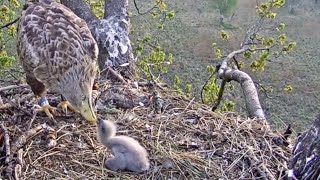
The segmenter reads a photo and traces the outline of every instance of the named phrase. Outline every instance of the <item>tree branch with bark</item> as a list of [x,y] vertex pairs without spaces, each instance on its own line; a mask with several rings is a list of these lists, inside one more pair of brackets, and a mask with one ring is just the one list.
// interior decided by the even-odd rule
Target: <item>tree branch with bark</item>
[[[281,50],[272,54],[276,59],[281,54],[290,52],[296,46],[295,42],[287,43],[285,33],[281,32],[284,28],[286,24],[282,23],[272,29],[276,32],[281,33],[277,38],[263,36],[263,33],[268,34],[263,27],[268,22],[273,20],[276,16],[275,10],[283,6],[284,2],[279,0],[280,1],[268,1],[257,6],[257,12],[259,16],[258,20],[246,31],[244,39],[240,45],[239,49],[233,51],[224,57],[217,70],[217,77],[222,80],[221,87],[217,90],[211,90],[211,94],[213,92],[218,94],[212,99],[215,101],[212,110],[216,110],[218,106],[223,99],[222,97],[226,83],[233,81],[238,82],[241,86],[243,93],[247,111],[249,116],[252,118],[256,118],[262,120],[266,119],[264,112],[260,103],[258,93],[252,78],[245,72],[241,70],[241,66],[237,59],[238,56],[243,55],[246,59],[257,58],[258,60],[252,61],[250,66],[253,71],[263,70],[266,65],[266,62],[270,60],[270,51],[278,48]],[[220,49],[214,46],[216,57],[221,58],[223,57]],[[221,39],[226,40],[230,37],[225,31],[221,31]],[[212,88],[218,89],[213,84]],[[236,64],[233,68],[232,63]],[[204,91],[204,87],[202,91]]]
[[[98,19],[94,14],[90,8],[89,4],[81,0],[61,0],[61,3],[70,8],[73,12],[86,21],[92,33],[98,44],[99,48],[98,64],[101,70],[107,69],[111,67],[116,70],[122,75],[129,79],[133,79],[135,75],[134,65],[134,61],[131,44],[129,36],[129,32],[130,22],[128,16],[128,0],[106,0],[104,7],[104,15],[103,19]],[[128,66],[124,66],[125,63]],[[108,74],[104,76],[108,77]]]

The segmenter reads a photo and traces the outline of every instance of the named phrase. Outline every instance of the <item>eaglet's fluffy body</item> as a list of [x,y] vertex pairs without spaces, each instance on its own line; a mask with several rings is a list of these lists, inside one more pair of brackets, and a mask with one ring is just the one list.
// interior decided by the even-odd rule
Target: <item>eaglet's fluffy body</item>
[[98,122],[97,133],[97,137],[98,141],[107,147],[107,148],[112,150],[114,157],[110,158],[106,160],[105,165],[110,169],[114,171],[121,170],[126,170],[133,171],[139,173],[148,170],[150,167],[149,159],[148,158],[148,154],[145,148],[140,145],[138,141],[130,137],[122,135],[120,136],[116,136],[116,128],[115,124],[111,121],[105,120],[101,120]]
[[46,93],[46,89],[50,89],[50,91],[62,94],[71,105],[83,115],[88,121],[94,121],[95,117],[93,112],[91,99],[92,89],[96,72],[96,68],[98,52],[98,47],[85,21],[78,17],[69,9],[61,4],[48,0],[42,0],[41,2],[35,3],[31,3],[23,13],[20,19],[17,40],[17,51],[22,65],[26,73],[26,78],[27,82],[31,87],[34,93],[39,96],[44,97]]

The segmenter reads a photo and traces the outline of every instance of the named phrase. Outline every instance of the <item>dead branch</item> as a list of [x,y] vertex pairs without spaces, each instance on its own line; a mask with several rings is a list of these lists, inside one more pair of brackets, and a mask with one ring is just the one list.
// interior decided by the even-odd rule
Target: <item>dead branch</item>
[[13,175],[12,172],[12,162],[7,165],[6,171],[8,176],[6,177],[12,177],[12,175],[17,180],[21,175],[21,171],[25,164],[24,160],[23,159],[23,148],[28,141],[30,139],[34,136],[38,134],[42,131],[44,132],[47,140],[47,145],[50,149],[56,145],[56,131],[52,128],[46,124],[42,124],[42,125],[37,126],[29,130],[23,134],[19,136],[19,137],[13,144],[12,149],[12,153],[8,155],[10,161],[14,157],[13,153],[17,155],[15,160],[14,173]]
[[22,84],[20,85],[12,85],[5,87],[1,87],[0,89],[0,93],[2,91],[14,89],[19,88],[26,88],[30,86],[26,84]]
[[228,68],[226,70],[222,70],[222,68],[220,68],[219,73],[219,77],[224,80],[228,81],[232,80],[237,81],[241,85],[244,95],[246,106],[250,117],[255,117],[259,119],[265,120],[265,116],[261,106],[256,88],[250,76],[246,73],[237,69],[235,70]]
[[33,122],[34,122],[35,119],[37,114],[37,111],[33,111],[33,115],[30,121],[28,128],[28,130],[30,130]]
[[150,84],[151,86],[149,87],[153,88],[154,85],[163,91],[165,91],[164,88],[163,88],[159,85],[158,84],[156,81],[151,69],[151,66],[155,64],[147,64],[148,70],[151,80]]
[[239,71],[241,67],[240,66],[235,56],[234,55],[233,60],[238,70],[239,68]]
[[5,104],[0,104],[0,110],[5,110],[13,107],[13,105],[9,103],[3,103]]
[[203,97],[203,93],[206,86],[214,75],[215,75],[220,68],[221,66],[221,64],[217,64],[216,67],[215,71],[212,73],[206,81],[204,85],[202,87],[201,91],[201,95],[200,95],[202,103],[205,103]]
[[6,28],[12,25],[17,22],[20,18],[19,16],[18,18],[17,18],[14,20],[0,27],[0,29]]
[[[143,86],[141,87],[149,86],[153,86],[152,82],[138,82],[138,86]],[[158,86],[163,87],[168,87],[168,84],[164,83],[157,83]]]
[[127,84],[127,83],[121,74],[120,75],[117,71],[113,70],[110,66],[107,68],[108,72],[109,72],[121,82],[125,84]]
[[24,163],[23,156],[23,150],[22,148],[18,150],[17,155],[17,164],[15,165],[14,172],[14,176],[15,180],[19,180],[19,176],[20,177],[22,173],[21,170],[22,172],[22,167],[24,167],[25,161]]
[[10,137],[7,130],[2,122],[0,125],[0,127],[2,130],[4,134],[5,150],[6,157],[5,158],[5,163],[7,166],[7,168],[5,170],[5,175],[7,178],[11,177],[12,171],[11,157],[10,144]]
[[216,110],[220,103],[222,99],[223,94],[226,82],[226,80],[222,80],[218,95],[218,98],[214,106],[212,106],[211,110],[214,111]]
[[147,64],[149,74],[152,82],[155,82],[155,78],[151,70],[151,67],[149,67],[153,65]]
[[267,98],[272,99],[274,98],[268,95],[267,90],[263,85],[258,82],[252,81],[259,86],[263,91],[263,92]]
[[154,6],[145,12],[141,13],[143,12],[140,12],[140,8],[139,10],[137,3],[136,4],[136,0],[134,0],[134,5],[139,15],[144,15],[150,13],[153,9],[157,9],[158,8],[157,5]]
[[[270,173],[269,167],[268,169],[264,163],[263,162],[260,166],[261,170],[259,169],[258,169],[261,174],[261,175],[265,176],[265,179],[272,180],[276,180],[276,179],[272,173],[271,171]],[[252,149],[249,148],[248,151],[249,157],[253,159],[255,162],[259,162],[259,160],[256,156]]]
[[37,134],[43,129],[43,125],[39,125],[39,126],[33,128],[29,130],[23,134],[19,136],[17,140],[13,143],[12,149],[15,153],[16,152],[26,144],[28,140],[29,139]]
[[234,51],[227,55],[227,56],[223,61],[219,70],[218,71],[218,75],[220,79],[229,81],[234,80],[241,84],[242,89],[244,94],[246,105],[249,116],[254,117],[265,120],[265,116],[260,103],[257,91],[251,78],[248,74],[237,69],[233,70],[234,69],[229,68],[230,61],[236,56],[243,53],[249,50],[251,51],[264,50],[260,48],[250,49],[250,45],[254,43],[254,39],[253,37],[260,29],[261,25],[262,25],[264,20],[262,16],[254,25],[250,27],[248,31],[246,33],[244,40],[241,44],[239,49]]

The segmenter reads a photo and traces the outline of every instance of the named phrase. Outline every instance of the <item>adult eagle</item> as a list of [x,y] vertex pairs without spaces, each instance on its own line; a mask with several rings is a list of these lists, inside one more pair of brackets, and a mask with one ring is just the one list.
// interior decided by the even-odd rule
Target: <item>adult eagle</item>
[[80,18],[76,15],[68,8],[52,0],[41,0],[37,2],[29,2],[28,6],[22,13],[19,23],[17,39],[17,52],[21,63],[26,73],[26,81],[30,86],[35,95],[40,96],[40,111],[44,111],[49,117],[53,118],[55,108],[51,107],[46,98],[47,88],[51,91],[62,95],[62,101],[59,105],[66,111],[67,107],[80,112],[83,117],[90,122],[94,123],[97,119],[93,110],[91,97],[93,85],[97,67],[98,47],[85,21]]

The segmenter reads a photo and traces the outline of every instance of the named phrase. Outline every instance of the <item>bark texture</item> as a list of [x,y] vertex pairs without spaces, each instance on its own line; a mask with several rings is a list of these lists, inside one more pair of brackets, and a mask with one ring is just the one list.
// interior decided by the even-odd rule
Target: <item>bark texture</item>
[[[105,0],[105,10],[104,19],[98,20],[91,11],[89,5],[80,0],[61,0],[61,2],[68,7],[87,22],[90,27],[92,33],[98,44],[100,53],[98,59],[100,69],[106,69],[110,67],[114,68],[124,76],[130,79],[134,79],[135,74],[134,69],[134,61],[131,44],[129,37],[129,24],[130,24],[128,16],[128,0]],[[223,63],[218,73],[220,78],[223,79],[234,80],[240,83],[243,89],[249,114],[250,116],[265,119],[263,111],[261,107],[257,93],[250,76],[240,71],[233,71],[228,68],[229,61],[236,55],[248,50],[248,45],[241,45],[241,49],[230,53]],[[244,44],[250,44],[250,35],[256,32],[261,22],[260,21],[250,28],[245,39]]]
[[88,25],[90,26],[93,21],[96,20],[97,20],[97,18],[91,10],[90,5],[81,0],[60,0],[61,3],[72,10],[76,15],[85,20]]
[[292,151],[292,155],[289,161],[288,166],[289,172],[288,170],[288,175],[289,179],[310,180],[316,180],[320,179],[320,114],[319,114],[310,128],[310,129],[305,132],[298,137]]
[[105,5],[105,11],[104,18],[100,20],[94,14],[91,10],[89,5],[82,0],[61,0],[61,3],[70,8],[73,12],[86,21],[89,26],[91,31],[97,42],[99,47],[99,53],[98,60],[100,69],[103,70],[111,67],[115,69],[127,78],[132,79],[134,78],[134,66],[132,50],[131,43],[129,37],[129,32],[130,22],[128,16],[128,0],[106,0]]
[[241,85],[244,95],[246,106],[247,109],[250,117],[255,117],[259,119],[265,119],[265,116],[261,106],[259,100],[258,94],[255,86],[254,83],[251,78],[248,74],[242,71],[235,69],[230,69],[230,68],[220,73],[220,78],[227,80],[225,81],[230,81],[232,80],[237,81]]
[[244,47],[238,50],[232,52],[224,59],[218,72],[219,78],[227,81],[231,81],[233,80],[238,82],[241,86],[244,94],[246,106],[249,116],[252,117],[265,120],[265,115],[260,103],[257,91],[255,86],[250,76],[244,72],[237,69],[232,69],[228,67],[230,60],[238,54],[242,53],[249,49],[248,45]]
[[255,51],[255,49],[250,49],[250,45],[254,44],[253,40],[251,37],[257,33],[263,23],[263,18],[259,18],[254,25],[250,27],[246,33],[245,37],[242,43],[241,44],[239,49],[232,52],[224,59],[219,69],[218,74],[219,78],[224,80],[228,82],[233,80],[239,82],[241,85],[244,94],[245,100],[246,105],[249,116],[253,118],[254,117],[261,120],[266,120],[265,115],[260,103],[257,91],[253,82],[250,76],[244,72],[237,69],[231,69],[229,66],[231,60],[236,58],[237,55],[243,53],[248,50]]

